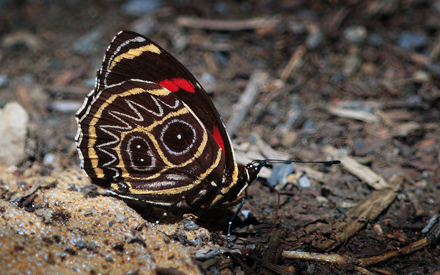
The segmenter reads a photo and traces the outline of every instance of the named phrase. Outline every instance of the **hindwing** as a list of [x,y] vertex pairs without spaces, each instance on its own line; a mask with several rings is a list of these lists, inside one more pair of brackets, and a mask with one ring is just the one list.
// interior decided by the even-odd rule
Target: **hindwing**
[[87,112],[82,112],[83,116],[79,117],[81,127],[78,139],[79,150],[82,155],[82,167],[94,182],[106,187],[111,187],[122,195],[129,192],[130,196],[158,204],[169,204],[207,188],[205,183],[209,180],[222,179],[225,159],[222,149],[190,107],[168,90],[154,83],[141,80],[130,80],[116,85],[111,85],[100,91],[98,96],[88,105]]
[[156,83],[174,94],[192,109],[194,113],[202,122],[208,131],[217,142],[222,149],[226,159],[225,168],[236,178],[238,172],[234,154],[228,134],[217,110],[209,97],[203,88],[194,76],[174,57],[155,43],[149,39],[136,33],[128,31],[122,31],[115,36],[108,49],[103,60],[103,64],[97,75],[97,80],[95,88],[95,93],[109,86],[124,82],[130,79],[137,79]]

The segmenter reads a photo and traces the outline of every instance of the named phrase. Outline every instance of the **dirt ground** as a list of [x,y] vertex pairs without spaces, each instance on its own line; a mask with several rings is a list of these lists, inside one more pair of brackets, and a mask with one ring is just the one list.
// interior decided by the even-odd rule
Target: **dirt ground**
[[[0,108],[11,102],[18,102],[29,115],[24,159],[14,167],[0,166],[1,266],[7,266],[7,274],[26,274],[30,266],[54,273],[75,274],[297,274],[440,274],[438,236],[440,231],[435,219],[439,212],[440,109],[440,1],[220,1],[216,2],[198,1],[11,1],[0,1]],[[307,161],[341,159],[341,165],[295,164],[295,172],[286,177],[273,173],[280,195],[279,214],[272,230],[279,195],[266,184],[257,181],[248,188],[247,200],[234,225],[231,248],[227,247],[226,230],[234,209],[189,210],[177,211],[163,218],[162,209],[152,211],[150,206],[128,205],[118,199],[100,195],[103,191],[92,186],[79,170],[79,162],[74,141],[77,127],[74,117],[86,94],[93,88],[95,75],[108,44],[119,30],[132,30],[147,36],[178,58],[200,81],[212,98],[227,125],[240,159],[285,158]],[[292,258],[288,251],[313,252],[342,256],[338,261]],[[393,251],[400,255],[375,262],[369,260]],[[234,113],[247,108],[244,120],[237,120]],[[276,169],[261,172],[265,179]],[[243,105],[247,98],[252,104]]]

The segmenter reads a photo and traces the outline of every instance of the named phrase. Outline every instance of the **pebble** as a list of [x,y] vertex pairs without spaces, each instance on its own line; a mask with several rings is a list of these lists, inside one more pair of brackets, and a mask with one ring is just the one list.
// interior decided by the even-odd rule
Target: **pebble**
[[221,15],[228,14],[230,11],[230,9],[227,3],[220,1],[221,2],[216,2],[214,5],[214,10],[219,14],[223,14]]
[[85,247],[85,242],[80,240],[81,241],[77,241],[75,244],[75,246],[79,249],[81,249]]
[[344,58],[344,62],[343,66],[342,71],[345,76],[349,76],[358,71],[358,69],[361,63],[360,51],[357,46],[354,46],[350,47],[349,52]]
[[115,214],[116,220],[121,223],[125,221],[124,220],[127,218],[123,215],[121,214]]
[[380,46],[382,45],[384,41],[383,37],[379,34],[375,33],[373,33],[368,36],[368,43],[373,46]]
[[185,229],[191,231],[199,229],[199,226],[190,218],[185,218],[187,219],[183,219],[181,223],[182,223]]
[[1,111],[0,109],[0,131],[1,135],[0,144],[0,163],[7,166],[18,165],[25,159],[26,155],[25,150],[27,131],[28,130],[29,116],[25,109],[20,104],[15,102],[7,103]]
[[227,65],[229,61],[228,57],[223,53],[221,52],[214,52],[213,55],[216,61],[222,66],[227,66]]
[[92,77],[88,78],[83,81],[83,85],[84,85],[88,88],[93,89],[95,85],[96,79],[96,77]]
[[12,5],[14,1],[12,0],[0,0],[0,11],[5,10],[5,12],[7,8],[10,8],[14,5]]
[[298,181],[300,186],[300,187],[305,188],[309,188],[311,187],[311,183],[307,176],[303,175],[305,176],[300,177]]
[[84,245],[86,249],[91,251],[95,250],[97,246],[95,242],[87,241]]
[[212,94],[218,87],[218,85],[215,77],[211,74],[207,73],[203,73],[201,76],[200,81],[202,86],[208,94]]
[[342,35],[345,40],[351,43],[358,44],[364,42],[368,34],[366,28],[363,26],[350,26],[344,30]]
[[287,183],[287,176],[291,174],[295,171],[294,166],[291,164],[281,164],[277,165],[274,165],[272,172],[267,181],[270,185],[275,186],[280,185],[278,186],[282,189]]
[[125,2],[122,6],[122,12],[124,15],[133,16],[144,16],[151,13],[156,10],[162,6],[162,1],[158,0],[132,0]]
[[0,88],[2,88],[6,86],[9,82],[9,80],[8,76],[4,74],[0,74]]
[[412,51],[425,47],[427,43],[427,39],[425,35],[412,32],[404,32],[399,35],[399,36],[397,44],[401,49],[408,51]]
[[56,158],[54,154],[50,153],[49,153],[45,155],[43,159],[43,164],[46,165],[53,165],[55,161]]
[[241,210],[241,213],[246,219],[250,216],[248,215],[252,212],[249,210]]
[[311,120],[306,120],[303,126],[303,130],[308,131],[315,131],[315,123]]
[[72,100],[55,100],[49,104],[50,109],[54,111],[65,113],[74,113],[82,106],[82,102],[80,102]]
[[356,151],[361,150],[365,148],[365,144],[363,140],[361,139],[354,139],[354,143],[353,141],[354,146],[354,150]]
[[102,39],[103,37],[103,33],[102,29],[99,27],[94,29],[93,29],[81,37],[77,39],[77,41],[73,44],[72,48],[73,52],[86,55],[94,55],[97,49],[97,46]]
[[412,76],[415,81],[420,82],[426,82],[431,81],[431,77],[428,73],[424,71],[418,70],[419,71],[415,71]]
[[305,44],[308,49],[312,50],[317,48],[323,43],[324,39],[324,33],[321,28],[317,27],[309,28],[309,32],[306,39]]

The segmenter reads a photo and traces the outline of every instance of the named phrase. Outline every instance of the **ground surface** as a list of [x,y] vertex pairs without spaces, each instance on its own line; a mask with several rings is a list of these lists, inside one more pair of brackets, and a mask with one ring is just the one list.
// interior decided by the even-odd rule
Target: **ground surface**
[[[413,253],[384,261],[356,271],[352,264],[329,264],[278,257],[273,261],[267,257],[274,245],[269,240],[271,235],[280,234],[279,249],[338,254],[358,259],[397,250],[423,238],[422,230],[431,218],[439,212],[440,70],[440,1],[227,1],[208,3],[204,1],[153,1],[133,9],[128,8],[138,1],[7,1],[0,1],[0,108],[13,101],[19,102],[30,116],[24,158],[15,168],[1,166],[0,178],[1,250],[0,266],[8,266],[9,274],[24,274],[27,266],[41,267],[52,272],[100,274],[183,274],[199,272],[208,274],[255,273],[341,274],[370,271],[379,274],[423,274],[440,272],[438,245],[433,244]],[[226,247],[225,230],[232,211],[223,209],[196,213],[196,225],[178,213],[154,226],[155,216],[139,206],[129,207],[120,200],[101,196],[80,173],[78,158],[73,140],[76,132],[74,114],[94,84],[95,71],[99,68],[105,50],[114,35],[121,29],[133,30],[148,36],[174,55],[193,72],[211,95],[225,121],[235,120],[230,115],[253,76],[257,75],[258,92],[255,103],[247,107],[249,112],[236,130],[229,124],[238,153],[245,158],[256,158],[252,151],[255,147],[267,158],[287,157],[304,161],[341,159],[343,164],[329,167],[321,165],[298,165],[283,187],[277,187],[282,193],[276,232],[271,230],[277,204],[277,194],[257,181],[248,190],[248,199],[243,208],[249,214],[246,219],[241,213],[235,225],[232,250]],[[344,240],[340,235],[351,219],[363,224]],[[369,211],[354,215],[354,208],[365,202]],[[255,142],[260,136],[270,148]]]

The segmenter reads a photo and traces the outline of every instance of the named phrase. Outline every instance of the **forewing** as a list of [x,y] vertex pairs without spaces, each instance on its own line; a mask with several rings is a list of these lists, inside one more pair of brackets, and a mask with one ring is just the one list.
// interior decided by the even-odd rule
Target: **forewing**
[[208,132],[222,149],[225,156],[225,171],[229,172],[231,177],[237,177],[238,172],[234,154],[228,134],[217,110],[211,100],[195,77],[176,59],[170,54],[152,41],[136,33],[127,31],[122,31],[114,38],[107,51],[103,61],[103,66],[98,72],[97,82],[93,96],[94,97],[102,90],[110,86],[132,79],[153,82],[168,90],[188,106],[202,123]]
[[222,149],[190,107],[173,93],[154,82],[142,80],[129,80],[116,84],[110,85],[86,99],[86,107],[77,114],[79,128],[77,143],[80,153],[82,167],[95,183],[105,187],[112,187],[116,190],[123,190],[132,197],[155,203],[170,204],[182,197],[206,189],[208,179],[222,177],[225,159]]

